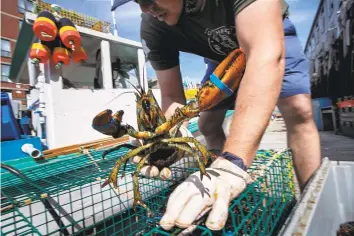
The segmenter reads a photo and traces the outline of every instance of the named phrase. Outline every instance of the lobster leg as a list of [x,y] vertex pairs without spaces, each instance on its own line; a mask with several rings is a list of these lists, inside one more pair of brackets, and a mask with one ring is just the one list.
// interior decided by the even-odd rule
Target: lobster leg
[[217,157],[214,153],[210,152],[194,138],[192,137],[178,137],[176,138],[172,138],[164,139],[160,140],[160,142],[167,143],[193,143],[195,146],[200,152],[202,154],[203,160],[204,165],[206,165],[208,163],[208,159],[210,156],[213,160],[214,159]]
[[203,164],[198,155],[196,151],[187,144],[168,143],[168,146],[171,147],[179,149],[185,152],[187,152],[193,155],[197,160],[200,171],[200,176],[201,180],[203,179],[203,175],[207,176],[210,180],[211,178],[207,172],[206,171],[205,165]]
[[143,207],[143,208],[147,210],[147,214],[149,217],[152,216],[152,212],[144,202],[142,201],[139,189],[139,181],[138,177],[142,168],[144,165],[149,155],[146,155],[138,164],[135,171],[133,175],[133,184],[134,200],[133,204],[134,210],[138,204],[139,205]]
[[199,113],[215,106],[225,99],[233,94],[238,88],[245,71],[246,65],[246,57],[242,49],[235,49],[219,64],[210,78],[197,93],[197,102],[192,102],[181,108],[177,108],[174,114],[165,122],[155,129],[155,134],[161,134],[167,132],[178,123],[190,119],[199,115]]
[[101,186],[102,188],[112,182],[114,186],[114,188],[118,188],[117,182],[117,178],[119,170],[123,162],[125,162],[130,158],[140,154],[143,151],[147,149],[152,147],[154,144],[155,143],[150,143],[143,146],[141,146],[135,149],[130,151],[117,161],[115,166],[113,168],[109,177]]
[[149,139],[154,138],[161,134],[155,134],[151,132],[147,131],[136,131],[132,126],[128,125],[124,125],[124,127],[127,131],[127,134],[137,139]]
[[171,137],[175,138],[173,137],[177,137],[178,132],[180,128],[183,123],[181,122],[177,124],[176,128],[172,131],[171,136]]
[[199,115],[199,110],[195,102],[192,102],[187,105],[182,107],[183,108],[176,108],[175,112],[167,121],[156,128],[155,133],[158,135],[167,132],[173,127],[177,124],[185,121],[195,117]]
[[103,160],[105,157],[105,156],[114,151],[116,151],[124,147],[132,150],[138,147],[135,146],[130,144],[122,144],[120,145],[119,145],[110,149],[104,151],[102,155]]
[[[149,155],[148,153],[140,162],[139,162],[135,171],[133,175],[134,193],[134,201],[133,205],[134,209],[137,205],[143,206],[142,207],[147,210],[148,217],[152,216],[152,212],[144,202],[142,201],[139,189],[139,182],[138,177],[140,173],[141,169],[144,165]],[[168,147],[175,148],[176,148],[184,152],[187,152],[193,155],[196,159],[198,163],[199,168],[201,172],[201,180],[203,179],[203,175],[207,176],[210,180],[211,177],[206,171],[205,165],[203,164],[198,155],[197,152],[186,143],[167,143]],[[159,147],[154,145],[153,149],[158,149]]]

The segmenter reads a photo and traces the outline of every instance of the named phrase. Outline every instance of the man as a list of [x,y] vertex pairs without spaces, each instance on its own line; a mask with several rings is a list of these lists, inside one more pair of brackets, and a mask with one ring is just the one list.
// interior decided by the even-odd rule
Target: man
[[[320,164],[320,151],[319,136],[312,115],[308,67],[293,25],[288,18],[288,5],[282,0],[136,0],[142,11],[141,34],[142,42],[147,58],[156,72],[162,96],[162,109],[168,118],[176,108],[185,104],[185,100],[179,65],[179,51],[185,51],[204,57],[214,66],[221,62],[230,52],[239,47],[243,49],[247,58],[247,68],[236,95],[231,96],[209,111],[202,112],[199,121],[200,130],[206,139],[209,149],[221,150],[219,156],[208,169],[211,179],[205,177],[200,181],[199,172],[192,175],[173,192],[169,199],[166,212],[159,223],[164,229],[169,230],[175,225],[184,228],[188,227],[205,208],[212,207],[205,225],[212,230],[219,230],[224,227],[227,217],[228,203],[240,194],[251,180],[246,171],[252,162],[274,107],[278,106],[284,118],[288,133],[288,143],[293,152],[295,169],[301,190],[302,190],[313,173]],[[226,138],[221,126],[226,112],[230,107],[235,109],[229,136]]]

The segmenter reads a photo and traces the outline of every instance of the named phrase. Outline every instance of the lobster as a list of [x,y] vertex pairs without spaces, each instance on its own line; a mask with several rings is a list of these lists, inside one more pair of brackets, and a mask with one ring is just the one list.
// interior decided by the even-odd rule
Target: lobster
[[168,121],[156,128],[155,133],[157,135],[167,132],[179,122],[187,120],[198,116],[202,112],[215,106],[225,99],[233,94],[239,86],[240,83],[245,71],[246,65],[246,57],[244,52],[240,47],[231,52],[216,68],[208,81],[207,80],[201,89],[197,92],[195,101],[189,103],[181,108],[177,108]]
[[108,179],[100,186],[103,187],[111,183],[117,189],[117,178],[120,168],[124,163],[122,176],[124,176],[125,168],[129,159],[136,156],[144,157],[139,161],[133,174],[134,197],[133,208],[139,205],[147,210],[148,215],[152,216],[152,212],[142,200],[139,190],[138,176],[143,166],[147,163],[151,166],[155,166],[160,170],[169,166],[182,158],[187,152],[196,158],[200,170],[201,180],[205,174],[209,179],[210,177],[205,168],[209,159],[215,159],[216,155],[208,150],[193,137],[178,137],[178,132],[183,122],[199,115],[199,112],[212,107],[216,105],[230,95],[237,89],[245,71],[246,62],[245,55],[241,49],[236,49],[224,59],[220,65],[215,70],[211,77],[210,81],[206,82],[196,95],[196,101],[189,103],[181,108],[177,109],[170,119],[166,119],[150,88],[146,93],[141,87],[141,92],[135,87],[136,92],[136,109],[137,115],[138,131],[128,124],[122,124],[122,119],[125,112],[121,110],[113,114],[112,110],[106,109],[95,116],[92,122],[92,127],[103,134],[110,135],[116,138],[128,135],[138,140],[142,140],[143,145],[138,147],[128,143],[122,144],[107,150],[102,153],[103,158],[108,154],[123,147],[130,149],[127,153],[117,160],[115,165],[112,170]]

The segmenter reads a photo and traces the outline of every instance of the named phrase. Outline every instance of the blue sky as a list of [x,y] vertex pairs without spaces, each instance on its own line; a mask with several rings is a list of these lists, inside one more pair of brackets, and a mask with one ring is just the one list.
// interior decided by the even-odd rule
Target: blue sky
[[[290,7],[290,18],[295,25],[301,42],[304,47],[310,29],[320,0],[286,0]],[[140,41],[139,31],[140,27],[140,8],[136,3],[131,2],[122,6],[115,10],[115,15],[119,36],[133,40]],[[86,14],[104,21],[112,22],[112,13],[110,12],[111,4],[111,0],[44,0],[47,2],[57,4],[64,8],[72,9],[78,12]],[[182,69],[182,75],[185,79],[187,76],[189,81],[199,82],[203,78],[205,71],[205,65],[201,57],[185,53],[180,53],[180,61]],[[148,77],[152,78],[156,76],[150,65],[148,67]]]

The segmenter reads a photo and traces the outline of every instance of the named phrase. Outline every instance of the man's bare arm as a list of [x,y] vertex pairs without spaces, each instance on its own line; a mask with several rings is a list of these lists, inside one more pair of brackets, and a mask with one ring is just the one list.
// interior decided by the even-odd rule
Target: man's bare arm
[[[164,70],[157,70],[156,73],[158,80],[159,85],[161,92],[161,108],[166,117],[169,118],[174,112],[177,107],[181,107],[186,104],[186,100],[183,87],[182,78],[179,65],[170,69]],[[185,122],[184,125],[188,126],[188,122]]]
[[238,92],[235,110],[235,114],[232,123],[230,133],[225,143],[224,150],[235,154],[243,158],[246,165],[250,167],[272,112],[276,104],[281,88],[284,71],[285,60],[284,37],[280,3],[278,0],[257,0],[241,11],[235,18],[236,32],[239,43],[246,53],[247,59],[247,67]]

